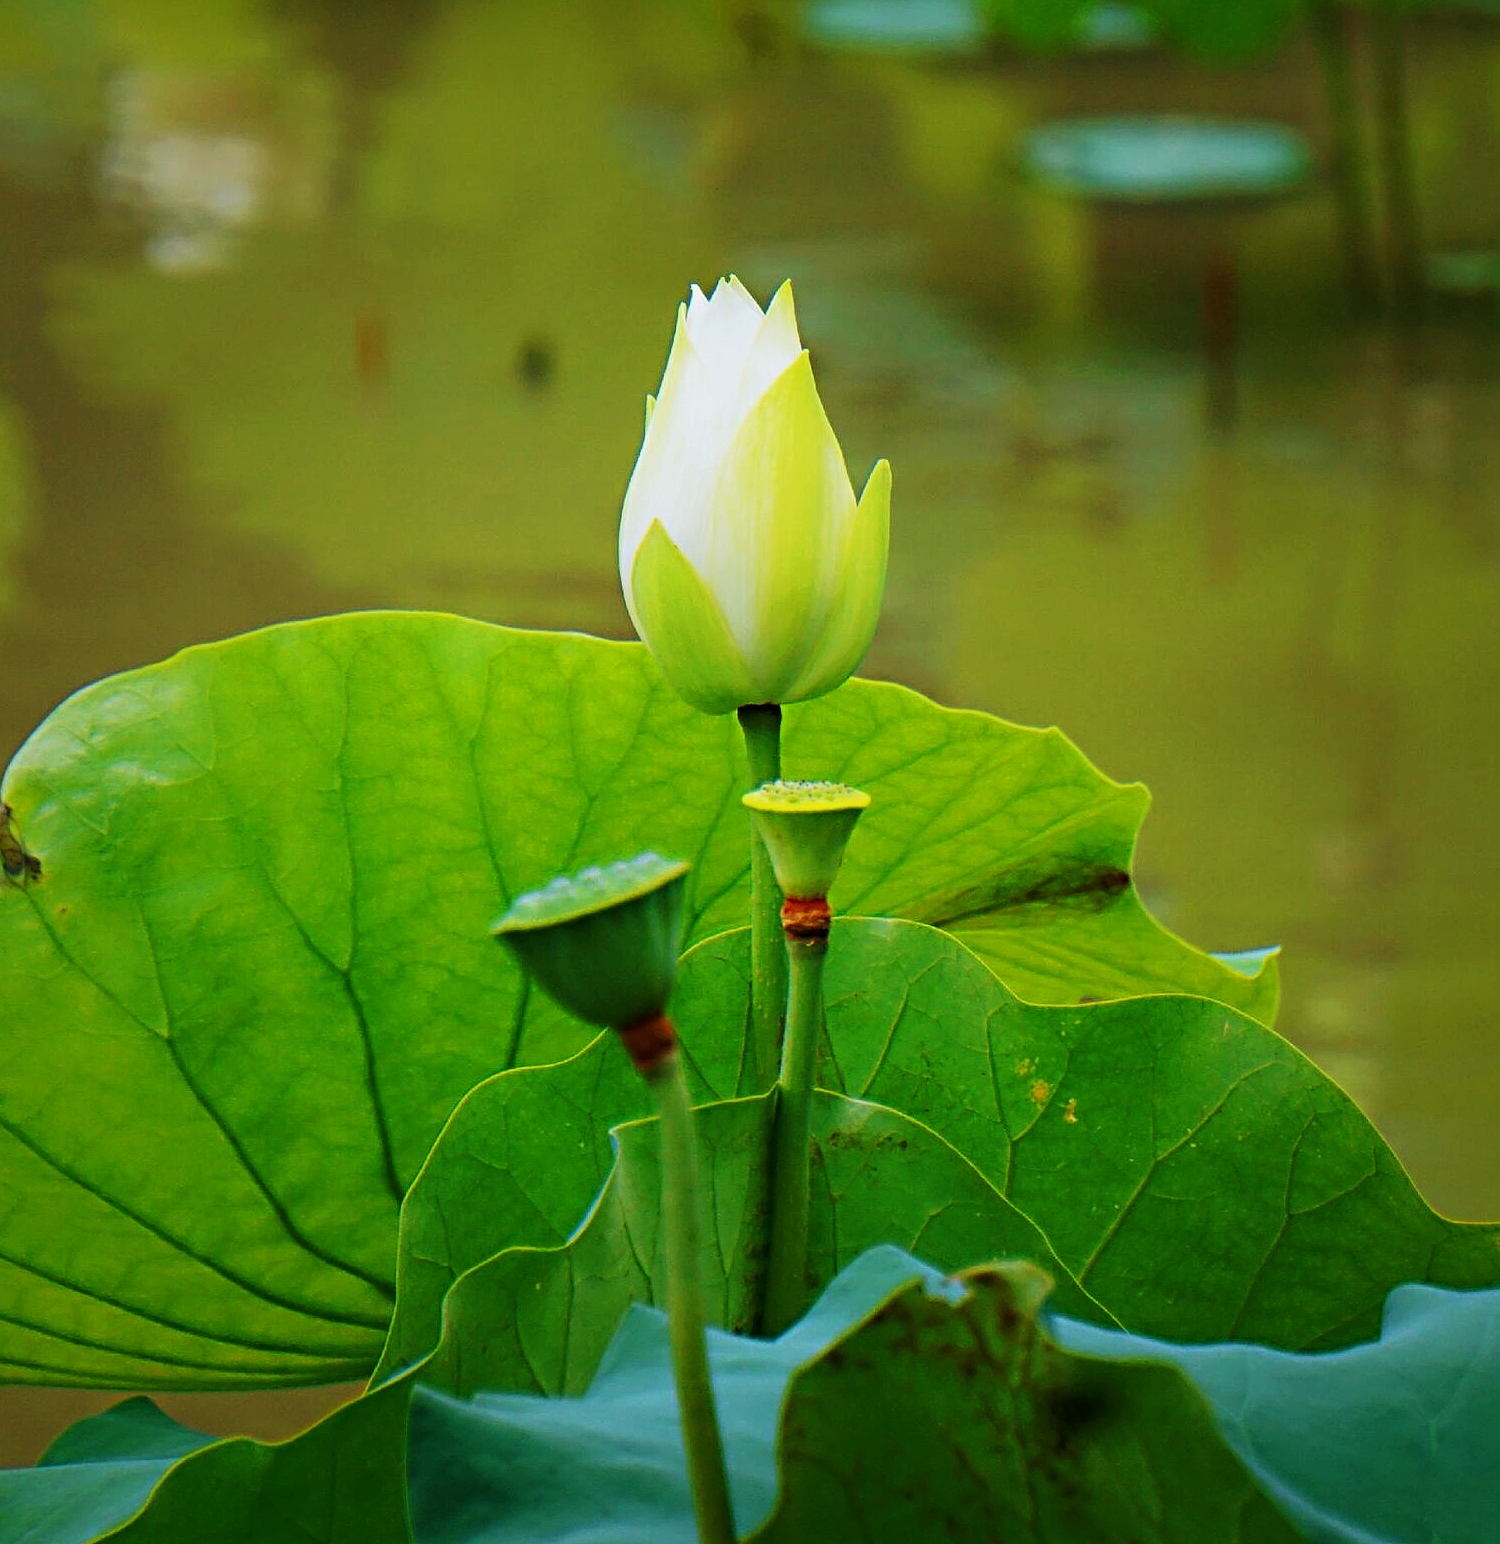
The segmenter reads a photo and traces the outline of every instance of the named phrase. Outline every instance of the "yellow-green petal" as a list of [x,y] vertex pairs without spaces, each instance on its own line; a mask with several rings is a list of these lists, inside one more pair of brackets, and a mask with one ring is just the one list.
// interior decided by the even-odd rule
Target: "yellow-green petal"
[[660,521],[653,521],[638,551],[630,578],[636,625],[668,683],[690,705],[708,714],[719,714],[761,700],[716,601],[692,565],[673,542]]
[[830,607],[838,603],[840,557],[846,531],[855,515],[854,497],[838,444],[817,394],[808,354],[804,351],[767,389],[742,423],[722,463],[713,493],[710,547],[701,566],[757,686],[756,701],[779,701],[805,668],[805,660],[823,632]]
[[882,606],[887,566],[892,478],[890,463],[882,458],[872,470],[861,496],[845,553],[842,584],[823,635],[783,701],[794,702],[816,697],[836,688],[856,670],[873,640]]
[[802,350],[797,324],[791,284],[790,279],[782,284],[773,297],[753,341],[743,368],[739,399],[748,410],[767,389],[798,357]]

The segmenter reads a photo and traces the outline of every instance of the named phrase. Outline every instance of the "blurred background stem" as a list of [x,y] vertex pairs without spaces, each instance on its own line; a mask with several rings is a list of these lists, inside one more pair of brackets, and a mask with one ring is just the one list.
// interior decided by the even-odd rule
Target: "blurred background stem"
[[1349,38],[1349,16],[1346,8],[1326,0],[1312,0],[1308,8],[1309,24],[1320,61],[1331,136],[1330,166],[1339,241],[1350,308],[1358,318],[1376,314],[1380,303],[1379,266],[1373,240],[1372,204],[1369,165],[1360,136],[1356,92]]
[[1403,18],[1390,5],[1372,7],[1369,18],[1374,89],[1377,151],[1383,182],[1387,258],[1390,269],[1392,308],[1395,318],[1406,323],[1418,319],[1422,304],[1421,237],[1412,165]]

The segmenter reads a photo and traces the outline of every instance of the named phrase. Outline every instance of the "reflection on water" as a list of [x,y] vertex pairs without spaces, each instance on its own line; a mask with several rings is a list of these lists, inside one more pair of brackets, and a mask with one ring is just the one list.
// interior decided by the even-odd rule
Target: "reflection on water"
[[237,123],[239,104],[225,82],[128,72],[112,82],[100,182],[105,201],[138,213],[149,230],[142,253],[148,265],[169,272],[187,273],[226,267],[237,254],[236,235],[265,218],[272,163],[266,138]]
[[[59,697],[91,678],[246,626],[355,605],[437,606],[503,621],[626,633],[613,562],[616,514],[679,295],[733,267],[763,293],[790,272],[826,399],[858,483],[880,454],[897,468],[891,599],[869,670],[1024,722],[1060,722],[1110,773],[1148,780],[1158,796],[1141,851],[1141,884],[1169,923],[1213,948],[1285,943],[1285,1029],[1362,1100],[1437,1204],[1464,1215],[1500,1214],[1500,1056],[1489,1006],[1500,984],[1499,774],[1500,400],[1496,315],[1481,285],[1404,345],[1344,322],[1326,190],[1248,211],[1120,209],[1062,200],[1016,178],[1016,152],[1029,126],[1086,113],[1209,111],[1290,122],[1324,145],[1314,64],[1303,46],[1240,73],[1190,67],[1161,54],[937,64],[810,52],[767,7],[718,29],[708,7],[581,0],[442,4],[123,0],[65,7],[0,0],[0,738],[8,752]],[[1415,41],[1416,144],[1431,240],[1458,251],[1500,247],[1489,188],[1500,164],[1500,33],[1472,21],[1431,22]],[[23,1457],[68,1412],[21,1391],[0,1396],[0,1457]],[[1230,263],[1239,334],[1205,361],[1201,311],[1212,262]],[[239,1403],[202,1420],[294,1424],[311,1408]]]

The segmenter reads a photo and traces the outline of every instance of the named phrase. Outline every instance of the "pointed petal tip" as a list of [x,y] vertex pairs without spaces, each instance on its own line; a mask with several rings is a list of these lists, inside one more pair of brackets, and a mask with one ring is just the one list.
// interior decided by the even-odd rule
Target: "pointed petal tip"
[[785,279],[775,291],[766,309],[766,316],[768,320],[775,318],[790,331],[790,335],[800,343],[798,331],[794,298],[790,279]]
[[860,509],[864,509],[867,500],[882,500],[888,503],[892,484],[892,469],[888,458],[881,458],[872,467],[859,498]]
[[671,345],[669,349],[669,361],[671,354],[676,352],[680,345],[686,345],[691,343],[690,324],[691,307],[687,302],[678,304]]

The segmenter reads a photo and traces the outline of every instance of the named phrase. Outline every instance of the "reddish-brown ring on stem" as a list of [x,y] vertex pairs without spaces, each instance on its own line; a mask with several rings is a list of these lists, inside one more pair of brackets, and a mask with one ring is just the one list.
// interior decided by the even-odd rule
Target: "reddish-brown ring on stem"
[[790,938],[809,940],[827,940],[831,925],[831,911],[826,898],[808,898],[786,897],[781,910],[781,920],[784,933]]
[[658,1013],[646,1017],[620,1030],[620,1037],[637,1071],[643,1075],[648,1075],[658,1068],[676,1049],[677,1039],[674,1026],[666,1014]]

